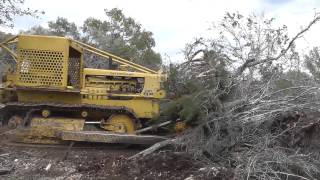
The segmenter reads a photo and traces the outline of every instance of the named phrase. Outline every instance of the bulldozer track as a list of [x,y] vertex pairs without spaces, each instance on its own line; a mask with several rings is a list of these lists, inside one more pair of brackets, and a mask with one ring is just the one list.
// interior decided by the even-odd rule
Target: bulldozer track
[[5,104],[2,108],[0,106],[0,111],[4,111],[12,109],[17,109],[21,110],[21,108],[29,109],[46,108],[52,108],[57,110],[62,109],[66,111],[71,111],[85,109],[95,110],[102,111],[118,113],[124,113],[129,114],[135,117],[136,117],[135,113],[130,109],[123,106],[106,106],[87,104],[75,104],[55,103],[48,102],[44,103],[40,103],[22,102],[10,102]]
[[[133,112],[129,109],[125,107],[114,107],[102,106],[83,104],[70,104],[48,103],[31,103],[11,102],[6,104],[6,107],[0,110],[0,112],[10,111],[11,115],[15,115],[16,113],[23,112],[23,117],[22,126],[17,128],[18,131],[12,133],[7,135],[12,137],[14,141],[22,142],[24,137],[29,137],[31,130],[27,128],[30,124],[34,112],[44,109],[56,110],[60,110],[64,112],[73,111],[87,110],[98,111],[106,112],[110,114],[116,113],[117,114],[126,114],[130,115],[134,117]],[[67,142],[73,142],[77,141],[77,145],[78,144],[83,141],[93,142],[97,143],[126,144],[154,144],[158,142],[167,139],[163,136],[145,135],[134,135],[124,134],[110,133],[103,130],[99,130],[97,131],[80,131],[82,132],[63,131],[59,132],[56,137]],[[131,118],[136,122],[134,123],[139,123],[137,118]],[[29,143],[35,143],[33,142],[26,142]],[[94,147],[97,148],[96,144]]]
[[[141,145],[139,146],[135,145],[135,146],[127,144],[109,144],[85,143],[79,143],[79,142],[72,146],[72,149],[80,149],[78,150],[85,149],[99,149],[108,150],[127,149],[132,149],[130,148],[137,149],[143,149],[143,147],[147,147]],[[54,144],[56,145],[48,144],[33,144],[19,143],[6,141],[2,143],[8,146],[20,147],[33,148],[51,148],[64,149],[68,149],[70,145],[71,144]]]
[[24,112],[25,114],[23,122],[24,125],[27,125],[33,112],[40,110],[45,109],[67,112],[78,112],[83,110],[90,111],[97,111],[112,114],[125,114],[131,117],[134,122],[135,123],[139,124],[139,121],[135,113],[130,109],[123,106],[104,106],[100,105],[84,104],[72,104],[58,103],[46,102],[42,103],[22,102],[9,102],[0,107],[0,115],[4,115],[11,112],[11,116],[15,113]]

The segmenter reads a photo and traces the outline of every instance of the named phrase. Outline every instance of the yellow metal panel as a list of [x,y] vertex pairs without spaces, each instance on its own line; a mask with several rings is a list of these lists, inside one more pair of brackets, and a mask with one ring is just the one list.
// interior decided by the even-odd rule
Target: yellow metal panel
[[58,140],[60,137],[60,133],[63,131],[70,131],[75,132],[82,131],[83,129],[85,120],[83,119],[61,118],[48,118],[34,117],[36,118],[32,118],[31,122],[30,127],[29,127],[25,129],[17,129],[13,136],[15,139],[15,141],[29,143],[35,143],[54,144],[59,142]]
[[81,98],[79,94],[73,93],[68,93],[41,91],[26,91],[22,90],[24,91],[18,91],[18,95],[19,101],[26,102],[39,102],[37,103],[50,102],[76,104],[81,103]]
[[62,88],[67,86],[67,75],[68,61],[69,43],[68,39],[56,37],[34,36],[29,36],[20,35],[18,43],[18,58],[17,69],[18,79],[17,86],[27,86],[54,87],[58,87]]
[[103,75],[118,76],[135,77],[145,77],[146,75],[153,76],[157,76],[157,74],[144,73],[134,72],[123,71],[115,70],[96,69],[88,68],[84,68],[84,75]]
[[[62,118],[50,118],[34,117],[36,118],[32,118],[30,126],[31,128],[36,129],[62,130],[75,131],[79,131],[83,130],[85,120],[83,119]],[[54,136],[54,134],[51,135]]]
[[138,118],[151,118],[155,116],[159,113],[159,106],[158,102],[150,99],[137,98],[130,100],[118,100],[102,99],[101,96],[93,96],[90,98],[83,98],[82,100],[80,95],[75,93],[68,93],[48,92],[22,91],[18,91],[18,95],[19,101],[30,102],[39,102],[37,103],[48,102],[62,103],[71,104],[89,104],[105,106],[126,107],[134,111]]
[[[154,74],[146,73],[132,72],[113,70],[104,70],[98,69],[84,68],[83,79],[83,86],[87,85],[86,84],[85,79],[86,76],[112,76],[133,77],[140,77],[144,78],[144,84],[143,91],[139,94],[134,94],[130,93],[124,94],[118,94],[114,93],[110,96],[129,96],[136,97],[157,98],[164,98],[165,94],[165,90],[161,90],[160,84],[165,78],[165,76],[161,74]],[[89,90],[93,88],[91,88],[83,87],[82,92],[82,94],[90,94]]]
[[93,104],[109,106],[126,107],[133,110],[135,114],[136,114],[138,118],[152,118],[156,116],[159,112],[159,106],[158,102],[152,100],[144,99],[140,99],[136,98],[138,99],[128,100],[116,100],[96,99],[82,99],[82,103],[89,104]]
[[25,49],[45,50],[60,51],[64,51],[64,52],[68,51],[69,41],[68,39],[62,37],[52,36],[47,36],[29,35],[19,35],[18,40],[18,48]]

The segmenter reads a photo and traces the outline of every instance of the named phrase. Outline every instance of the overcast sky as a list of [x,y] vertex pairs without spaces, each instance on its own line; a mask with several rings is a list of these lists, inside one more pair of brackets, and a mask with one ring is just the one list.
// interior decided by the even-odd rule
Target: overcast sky
[[[203,35],[209,35],[208,29],[212,23],[220,20],[226,12],[239,12],[245,15],[252,13],[263,13],[268,17],[275,17],[278,23],[287,25],[291,34],[298,31],[310,21],[316,12],[320,10],[320,0],[160,0],[156,1],[150,0],[54,0],[25,0],[25,6],[34,9],[42,10],[46,12],[39,19],[35,19],[30,17],[16,17],[13,29],[4,28],[0,28],[1,31],[16,33],[21,29],[26,30],[33,26],[38,25],[46,26],[46,22],[54,20],[59,16],[64,17],[80,26],[85,19],[89,17],[93,17],[101,19],[105,19],[104,9],[111,9],[115,7],[122,9],[125,15],[132,17],[140,23],[145,29],[153,32],[156,43],[156,50],[164,56],[169,55],[172,61],[182,61],[181,51],[186,43],[190,42],[196,37]],[[298,42],[302,44],[301,50],[305,51],[310,47],[320,45],[320,22]]]

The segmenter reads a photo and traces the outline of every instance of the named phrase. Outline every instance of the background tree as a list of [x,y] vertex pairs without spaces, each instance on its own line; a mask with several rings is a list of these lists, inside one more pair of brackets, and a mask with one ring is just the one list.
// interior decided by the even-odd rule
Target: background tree
[[[19,16],[23,16],[25,15],[35,17],[37,18],[39,14],[44,14],[44,12],[43,11],[33,10],[29,8],[22,8],[21,6],[23,5],[25,1],[23,0],[2,0],[0,4],[0,26],[11,27],[15,26],[14,25],[13,23],[14,17]],[[10,55],[4,51],[5,50],[0,49],[0,77],[2,77],[2,73],[7,71],[7,70],[11,68],[13,60],[12,59]],[[13,35],[12,34],[1,32],[0,33],[0,42],[1,42]]]
[[[1,48],[0,49],[0,81],[1,83],[1,78],[3,73],[8,71],[8,70],[13,68],[14,62],[14,61],[10,55],[5,51]],[[8,33],[0,32],[0,42],[2,42],[12,36],[12,34]]]
[[144,30],[140,24],[136,22],[133,18],[125,16],[121,10],[115,8],[111,10],[104,10],[107,17],[106,20],[100,20],[93,18],[88,18],[84,23],[82,27],[82,31],[84,35],[83,41],[94,45],[101,49],[108,51],[124,58],[129,59],[134,62],[156,69],[158,69],[162,62],[160,54],[155,52],[153,48],[155,45],[155,41],[152,36],[152,32]]
[[[66,36],[92,45],[98,48],[134,62],[148,67],[154,69],[159,69],[161,65],[162,61],[161,55],[153,50],[155,43],[152,32],[144,30],[141,24],[137,23],[133,18],[125,16],[121,10],[115,8],[109,11],[105,9],[106,20],[101,20],[93,18],[88,18],[81,27],[77,27],[75,23],[69,22],[66,18],[58,17],[57,20],[48,22],[48,28],[44,28],[40,26],[34,27],[27,31],[22,32],[28,34],[38,34],[47,35]],[[91,55],[87,52],[86,65],[95,68],[107,68],[106,60]]]
[[33,10],[28,8],[24,8],[20,7],[24,4],[24,0],[2,0],[0,4],[0,26],[8,26],[13,27],[13,20],[15,16],[21,16],[26,15],[36,17],[38,17],[39,14],[43,14],[44,13],[43,11],[41,12],[37,10]]
[[319,82],[320,80],[320,59],[319,48],[317,47],[315,47],[311,50],[310,50],[309,54],[305,55],[305,66],[312,76],[315,81]]
[[65,36],[70,37],[76,40],[80,40],[80,33],[78,28],[75,23],[71,22],[70,22],[65,18],[59,17],[55,20],[57,21],[49,21],[48,23],[50,34],[52,34],[58,36]]
[[35,26],[30,29],[26,31],[22,31],[21,33],[27,34],[46,35],[64,36],[69,37],[76,40],[80,40],[80,31],[76,24],[72,22],[69,22],[66,18],[60,17],[59,17],[54,21],[49,21],[48,24],[48,28],[45,28],[41,26]]

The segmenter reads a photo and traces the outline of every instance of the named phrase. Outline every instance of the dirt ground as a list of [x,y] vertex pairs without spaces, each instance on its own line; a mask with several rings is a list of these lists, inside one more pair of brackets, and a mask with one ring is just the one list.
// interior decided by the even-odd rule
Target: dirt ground
[[[232,169],[227,169],[223,167],[212,167],[203,162],[193,159],[189,154],[170,151],[161,151],[144,157],[140,157],[134,160],[127,159],[148,147],[136,146],[127,147],[122,145],[77,144],[70,150],[66,160],[65,156],[68,151],[68,146],[57,147],[45,146],[39,146],[35,147],[31,145],[15,146],[9,144],[4,134],[8,129],[0,128],[0,179],[46,180],[54,179],[59,180],[97,179],[118,180],[232,180],[239,179],[239,173],[236,168]],[[317,154],[319,148],[320,130],[320,112],[314,113],[295,112],[278,116],[271,124],[262,124],[261,126],[272,133],[281,135],[278,140],[276,146],[294,150],[296,152],[304,153],[305,155],[312,154]],[[312,165],[318,167],[318,163]],[[317,158],[319,156],[311,156]]]
[[159,179],[184,179],[188,180],[203,179],[232,179],[225,176],[229,174],[226,169],[214,167],[204,167],[203,164],[197,163],[188,155],[174,153],[169,151],[156,153],[147,157],[137,159],[133,161],[129,161],[126,159],[147,147],[119,147],[118,145],[108,146],[99,146],[93,148],[89,146],[72,148],[65,160],[64,158],[67,151],[67,147],[46,147],[16,146],[8,145],[3,135],[1,133],[0,162],[0,179],[24,179],[44,179],[42,180],[53,179],[59,180],[66,179],[101,179],[116,180],[129,179],[137,180],[142,179],[146,180]]

